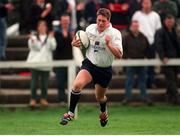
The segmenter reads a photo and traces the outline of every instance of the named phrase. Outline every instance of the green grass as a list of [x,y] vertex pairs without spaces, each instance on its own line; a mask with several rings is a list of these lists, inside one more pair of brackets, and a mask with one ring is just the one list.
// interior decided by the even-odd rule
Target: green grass
[[98,121],[99,110],[97,106],[85,105],[79,105],[79,118],[71,122],[68,126],[63,126],[59,125],[59,117],[67,110],[64,108],[49,108],[45,110],[40,110],[32,111],[27,108],[18,108],[12,111],[12,110],[5,108],[0,108],[0,135],[5,134],[15,134],[19,135],[24,134],[54,134],[63,135],[67,134],[72,135],[70,134],[76,135],[76,134],[80,135],[87,134],[91,135],[92,134],[99,135],[99,134],[103,135],[118,134],[164,134],[162,135],[169,134],[169,135],[176,134],[180,134],[180,106],[172,106],[174,107],[166,106],[160,106],[148,107],[142,106],[136,107],[130,106],[126,107],[118,106],[109,106],[109,121],[108,126],[104,128],[100,127],[99,120]]

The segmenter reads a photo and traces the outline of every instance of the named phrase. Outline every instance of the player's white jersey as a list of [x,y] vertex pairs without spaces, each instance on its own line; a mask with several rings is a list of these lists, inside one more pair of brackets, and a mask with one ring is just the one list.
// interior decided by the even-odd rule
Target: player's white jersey
[[120,31],[112,27],[111,25],[106,29],[103,32],[99,33],[97,29],[97,24],[92,24],[86,28],[86,32],[90,40],[90,45],[87,50],[86,53],[86,57],[95,65],[101,67],[107,67],[111,66],[112,63],[114,59],[114,55],[112,53],[106,45],[105,40],[105,36],[107,35],[111,36],[112,40],[111,41],[112,45],[118,47],[123,54],[122,43],[122,39]]

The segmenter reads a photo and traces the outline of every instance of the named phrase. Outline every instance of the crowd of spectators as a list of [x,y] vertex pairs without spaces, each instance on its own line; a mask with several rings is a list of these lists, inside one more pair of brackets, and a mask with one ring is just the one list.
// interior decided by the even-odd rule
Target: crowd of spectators
[[[110,0],[20,0],[20,34],[27,34],[35,31],[39,20],[44,20],[47,22],[49,31],[55,31],[55,36],[57,44],[57,47],[55,51],[55,59],[72,59],[72,50],[65,45],[61,46],[61,43],[69,45],[72,37],[71,34],[80,29],[85,29],[87,25],[96,22],[96,11],[101,7],[108,8],[112,14],[111,20],[112,26],[122,32],[123,38],[124,58],[132,58],[130,59],[139,58],[156,58],[158,53],[163,63],[167,63],[169,58],[180,58],[180,48],[178,28],[178,24],[176,24],[176,20],[178,20],[180,16],[180,0]],[[154,67],[137,67],[139,68],[128,67],[126,70],[127,79],[125,87],[126,91],[126,95],[124,103],[127,103],[130,97],[133,84],[133,78],[136,73],[139,77],[139,85],[143,97],[147,97],[146,88],[156,88],[156,83],[154,77]],[[167,84],[167,93],[169,102],[176,103],[177,99],[177,79],[178,67],[165,67],[164,71]],[[59,97],[60,101],[65,101],[64,95],[65,81],[67,75],[67,69],[63,68],[55,69],[58,83]],[[6,10],[11,9],[3,5],[6,4],[0,1],[0,30],[4,27],[2,24],[4,16],[6,16]],[[3,38],[0,38],[0,58],[5,57],[5,54],[1,53],[3,50]],[[53,20],[58,20],[60,27],[53,27]],[[151,103],[149,96],[146,102]],[[1,32],[0,36],[3,37]],[[60,74],[65,77],[59,76]]]

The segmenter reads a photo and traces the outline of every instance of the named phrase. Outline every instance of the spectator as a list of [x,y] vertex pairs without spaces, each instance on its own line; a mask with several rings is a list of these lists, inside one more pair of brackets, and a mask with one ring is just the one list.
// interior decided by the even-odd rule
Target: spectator
[[20,34],[26,34],[30,32],[29,27],[27,27],[29,16],[28,14],[29,10],[29,6],[30,8],[33,0],[19,0],[19,15],[20,13],[19,28]]
[[[140,26],[139,28],[140,32],[142,32],[147,38],[150,45],[148,51],[150,56],[148,57],[153,58],[155,58],[155,54],[154,37],[155,33],[160,27],[161,29],[161,23],[160,16],[154,11],[152,11],[152,4],[151,0],[142,0],[142,10],[140,11],[136,11],[132,18],[132,20],[136,20],[138,21]],[[148,74],[147,85],[148,88],[154,88],[156,87],[155,83],[154,74],[154,67],[152,66],[150,67],[148,67],[147,74]]]
[[[124,56],[126,59],[141,59],[149,57],[147,55],[147,53],[149,44],[147,39],[139,30],[139,22],[134,20],[131,24],[130,27],[130,32],[123,38],[123,42]],[[122,103],[124,104],[128,104],[131,100],[132,90],[134,83],[134,76],[137,75],[138,77],[138,81],[139,87],[141,91],[142,100],[147,104],[152,106],[152,102],[148,96],[146,90],[146,67],[127,67],[126,70],[126,77],[127,77],[125,85],[126,92],[125,94],[125,98]]]
[[118,29],[119,30],[124,30],[128,28],[130,20],[130,3],[126,0],[109,0],[107,7],[108,7],[108,8],[111,12],[112,13],[111,22],[114,28]]
[[177,6],[178,12],[177,18],[180,18],[180,0],[170,0],[174,2],[175,2]]
[[[44,21],[40,21],[38,22],[37,33],[38,31],[37,35],[31,35],[29,41],[28,40],[28,44],[30,51],[30,52],[28,56],[27,62],[35,62],[39,63],[43,62],[44,63],[48,63],[52,61],[53,56],[52,53],[54,49],[55,51],[56,46],[56,42],[54,37],[52,33],[51,32],[48,36],[48,30],[47,23]],[[41,97],[40,102],[42,105],[43,106],[48,106],[47,95],[48,84],[49,74],[51,68],[47,67],[43,67],[39,68],[35,68],[31,69],[32,74],[31,87],[31,99],[29,104],[31,108],[36,106],[36,101],[37,97],[36,92],[37,90],[38,78],[41,78]]]
[[82,29],[85,27],[85,23],[84,20],[85,22],[84,17],[85,1],[84,0],[76,0],[76,10],[77,24],[77,30]]
[[0,60],[4,60],[6,56],[5,54],[6,44],[7,44],[6,41],[6,31],[7,27],[6,29],[7,24],[6,23],[6,18],[9,10],[10,11],[14,9],[14,6],[6,0],[1,0],[0,3]]
[[28,20],[29,24],[30,30],[35,31],[37,27],[37,24],[39,20],[44,20],[46,21],[48,25],[48,29],[51,30],[52,28],[52,17],[51,13],[52,9],[52,4],[49,2],[44,1],[46,0],[35,0],[35,1],[31,6],[29,12],[29,22]]
[[85,5],[85,9],[84,13],[86,21],[88,24],[95,23],[96,21],[96,13],[99,8],[100,8],[100,4],[99,4],[98,0],[89,0]]
[[[167,64],[170,58],[180,58],[180,42],[178,37],[176,33],[175,26],[175,18],[171,15],[167,15],[165,18],[164,23],[164,27],[157,31],[155,39],[156,41],[156,45],[159,56],[161,60],[164,64]],[[163,68],[164,76],[165,74],[167,93],[168,103],[169,102],[173,104],[177,104],[177,93],[178,83],[177,79],[178,73],[178,66],[164,66]]]
[[71,9],[72,11],[71,6],[68,2],[67,0],[55,0],[54,3],[55,17],[55,19],[59,19],[64,13],[68,13],[70,16],[71,12]]
[[136,11],[141,9],[141,5],[140,1],[142,0],[128,0],[128,2],[130,6],[129,12],[130,16],[131,19],[133,15]]
[[[67,14],[63,14],[60,19],[60,25],[55,31],[55,36],[57,44],[57,47],[55,51],[54,52],[54,59],[57,60],[69,60],[73,59],[72,47],[71,44],[73,33],[73,32],[70,26],[70,16]],[[59,68],[55,68],[56,77],[57,81],[58,94],[59,98],[59,102],[62,103],[66,102],[65,89],[65,87],[67,79],[67,68],[65,67],[57,67]]]
[[170,0],[159,0],[155,2],[153,6],[153,9],[160,15],[162,22],[164,19],[164,18],[167,14],[171,14],[175,17],[177,17],[178,13],[178,11],[176,3]]

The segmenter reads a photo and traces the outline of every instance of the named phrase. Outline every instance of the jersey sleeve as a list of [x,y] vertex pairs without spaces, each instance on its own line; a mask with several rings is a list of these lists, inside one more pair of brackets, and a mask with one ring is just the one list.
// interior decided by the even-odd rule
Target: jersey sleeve
[[116,30],[113,36],[112,41],[113,46],[118,47],[122,54],[123,54],[122,40],[122,37],[120,31],[117,30],[117,32]]
[[85,30],[85,31],[88,35],[93,29],[94,31],[95,24],[92,24],[88,26]]

